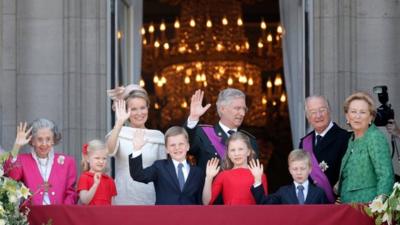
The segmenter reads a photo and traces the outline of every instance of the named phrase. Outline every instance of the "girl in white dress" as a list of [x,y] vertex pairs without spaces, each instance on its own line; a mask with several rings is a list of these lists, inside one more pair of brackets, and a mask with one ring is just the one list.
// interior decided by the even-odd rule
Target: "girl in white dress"
[[153,164],[155,160],[167,158],[164,143],[164,136],[161,131],[148,129],[145,126],[148,116],[148,111],[150,103],[149,98],[146,91],[138,85],[132,84],[125,87],[120,87],[108,91],[108,95],[114,100],[113,108],[116,113],[116,119],[115,126],[107,136],[107,144],[110,155],[115,157],[115,181],[118,195],[114,199],[113,205],[153,205],[155,202],[155,192],[153,183],[146,184],[137,182],[131,179],[129,172],[129,164],[128,155],[137,150],[142,150],[143,166],[145,168]]

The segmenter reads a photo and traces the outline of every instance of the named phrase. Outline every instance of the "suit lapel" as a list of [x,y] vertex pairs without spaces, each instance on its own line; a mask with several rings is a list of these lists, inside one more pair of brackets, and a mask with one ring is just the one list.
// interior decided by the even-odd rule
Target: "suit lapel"
[[27,163],[31,164],[30,167],[30,168],[34,168],[32,172],[34,177],[37,177],[39,184],[45,183],[44,182],[44,181],[41,175],[40,169],[38,165],[37,164],[36,160],[33,157],[31,153],[29,156],[29,162]]
[[170,175],[171,179],[171,180],[174,184],[177,189],[180,190],[179,182],[177,176],[175,169],[174,162],[173,164],[172,159],[168,159],[167,165],[166,166],[166,170],[169,175]]
[[292,184],[291,188],[288,194],[290,199],[293,201],[291,202],[298,203],[298,199],[296,193],[296,188],[294,184]]
[[314,198],[315,194],[314,187],[310,182],[308,186],[308,191],[307,196],[305,202],[306,203],[311,203]]
[[58,154],[54,154],[54,156],[51,169],[50,172],[50,173],[48,181],[51,184],[55,184],[53,183],[57,181],[57,173],[58,175],[61,173],[57,172],[60,170],[60,166],[58,162],[57,161],[57,160],[59,156]]
[[228,138],[226,134],[223,130],[219,124],[218,122],[214,127],[215,133],[218,134],[216,135],[222,139],[220,140],[223,145],[225,145],[227,138]]

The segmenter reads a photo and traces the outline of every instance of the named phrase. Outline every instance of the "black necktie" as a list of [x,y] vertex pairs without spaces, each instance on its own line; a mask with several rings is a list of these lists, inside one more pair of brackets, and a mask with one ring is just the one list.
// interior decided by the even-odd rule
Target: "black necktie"
[[230,135],[234,134],[236,131],[232,130],[228,130],[227,133]]
[[315,146],[319,146],[317,145],[321,142],[322,136],[321,135],[317,135],[316,137],[316,141]]

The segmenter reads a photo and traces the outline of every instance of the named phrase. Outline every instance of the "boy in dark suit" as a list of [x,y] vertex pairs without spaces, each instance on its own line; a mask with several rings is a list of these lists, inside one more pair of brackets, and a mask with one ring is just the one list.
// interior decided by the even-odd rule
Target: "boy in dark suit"
[[324,190],[317,186],[309,182],[309,175],[311,172],[311,162],[309,153],[301,149],[295,149],[289,154],[288,159],[289,171],[293,179],[293,184],[281,187],[276,193],[266,196],[262,187],[261,182],[262,167],[256,166],[254,162],[250,164],[251,169],[255,179],[255,183],[251,188],[252,193],[258,205],[259,204],[327,204],[328,202]]
[[129,165],[131,177],[136,181],[145,183],[154,182],[154,184],[156,195],[156,205],[181,205],[202,204],[202,190],[204,182],[204,173],[200,168],[190,165],[186,159],[186,155],[189,148],[188,134],[184,128],[175,126],[168,129],[165,134],[165,144],[167,152],[169,155],[169,159],[159,160],[155,161],[152,166],[143,169],[142,163],[141,150],[135,151],[129,156]]

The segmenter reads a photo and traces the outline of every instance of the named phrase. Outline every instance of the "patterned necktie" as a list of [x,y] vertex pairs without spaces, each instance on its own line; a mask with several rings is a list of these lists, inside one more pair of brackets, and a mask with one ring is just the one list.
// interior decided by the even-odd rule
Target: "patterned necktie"
[[298,185],[297,187],[298,191],[297,195],[298,201],[300,205],[304,204],[305,199],[304,198],[304,192],[303,194],[304,187],[302,185]]
[[178,180],[181,191],[182,191],[184,186],[185,182],[183,171],[183,165],[184,164],[180,163],[178,165]]

